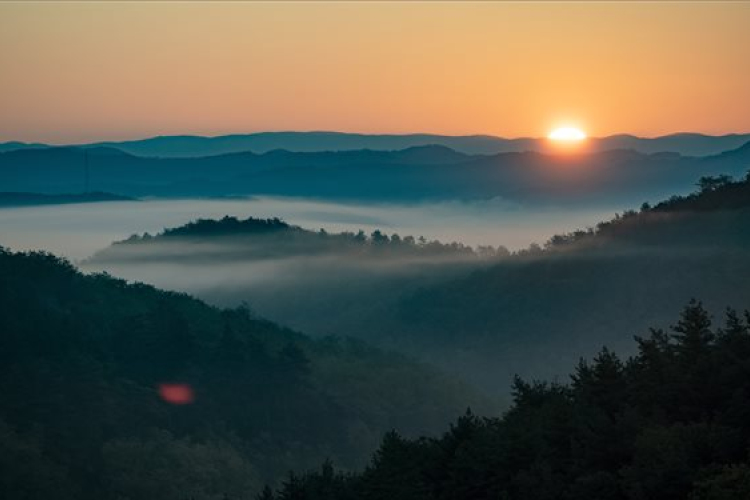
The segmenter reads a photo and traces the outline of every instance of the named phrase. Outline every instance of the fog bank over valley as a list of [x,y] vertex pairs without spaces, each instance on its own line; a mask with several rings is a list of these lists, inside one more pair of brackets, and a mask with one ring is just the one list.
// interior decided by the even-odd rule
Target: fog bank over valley
[[220,218],[225,216],[269,218],[278,217],[290,223],[316,231],[321,228],[331,232],[364,230],[368,234],[377,229],[387,234],[413,235],[447,242],[456,241],[469,245],[502,245],[512,250],[526,247],[533,242],[542,243],[553,234],[588,227],[624,208],[616,205],[582,209],[558,209],[554,207],[535,207],[507,202],[500,199],[473,201],[452,201],[416,204],[351,204],[296,198],[259,197],[255,198],[224,200],[202,199],[167,200],[161,199],[139,201],[8,208],[0,209],[0,244],[14,250],[46,250],[77,261],[85,258],[114,241],[122,240],[133,234],[156,233],[167,227],[176,227],[199,218]]

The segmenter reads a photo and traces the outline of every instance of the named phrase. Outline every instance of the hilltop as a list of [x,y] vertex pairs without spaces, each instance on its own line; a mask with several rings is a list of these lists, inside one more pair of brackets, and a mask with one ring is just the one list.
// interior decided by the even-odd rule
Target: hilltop
[[167,228],[155,235],[145,234],[141,235],[135,234],[122,241],[115,242],[109,247],[95,253],[85,264],[104,264],[108,262],[165,261],[196,261],[215,259],[245,261],[299,257],[326,256],[330,257],[385,260],[403,258],[421,259],[450,258],[467,260],[493,257],[498,253],[503,254],[503,249],[484,247],[476,251],[472,248],[457,242],[443,243],[410,236],[389,235],[379,230],[374,231],[369,236],[362,231],[354,232],[329,233],[324,230],[314,231],[291,225],[277,218],[265,219],[250,217],[244,220],[229,216],[218,219],[199,219],[179,227]]

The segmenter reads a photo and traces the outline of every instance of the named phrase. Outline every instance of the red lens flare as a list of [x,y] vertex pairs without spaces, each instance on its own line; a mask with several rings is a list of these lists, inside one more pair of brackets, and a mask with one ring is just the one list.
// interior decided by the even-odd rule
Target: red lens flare
[[176,405],[184,405],[193,403],[195,399],[194,391],[189,384],[177,383],[163,383],[158,385],[158,391],[160,396],[165,402]]

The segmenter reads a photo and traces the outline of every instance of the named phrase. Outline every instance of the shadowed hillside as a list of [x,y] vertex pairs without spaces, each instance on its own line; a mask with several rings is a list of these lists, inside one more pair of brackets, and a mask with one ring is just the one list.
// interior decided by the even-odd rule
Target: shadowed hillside
[[[629,211],[593,228],[551,238],[544,248],[532,247],[494,265],[451,283],[425,288],[401,303],[397,313],[384,321],[395,345],[410,345],[412,351],[435,353],[444,366],[451,365],[461,373],[472,373],[487,387],[496,386],[497,380],[518,373],[549,377],[562,375],[561,368],[581,354],[591,355],[596,345],[607,344],[628,353],[628,339],[636,331],[668,321],[663,312],[675,308],[693,296],[700,295],[713,312],[727,304],[737,307],[750,302],[750,286],[745,278],[750,274],[750,182],[718,178],[701,178],[699,191],[686,197],[674,197],[653,207],[644,204],[640,212]],[[375,339],[381,334],[373,330],[370,334]]]
[[702,177],[696,193],[624,213],[593,228],[552,237],[544,247],[534,246],[511,255],[502,249],[470,249],[459,244],[443,245],[375,232],[371,237],[355,233],[332,234],[311,232],[276,221],[240,220],[202,221],[155,236],[138,236],[107,248],[85,263],[85,269],[102,270],[196,294],[217,304],[235,304],[244,299],[264,316],[318,335],[331,334],[357,336],[375,344],[406,352],[466,377],[491,392],[504,392],[501,382],[516,373],[552,377],[564,375],[564,368],[582,354],[592,355],[597,346],[605,343],[626,353],[633,331],[669,321],[663,312],[678,307],[692,296],[701,295],[710,309],[750,302],[750,287],[744,277],[750,275],[750,182],[720,177]]
[[505,499],[510,500],[628,500],[649,499],[672,500],[738,500],[750,497],[750,422],[747,400],[750,395],[750,313],[727,312],[724,326],[713,327],[708,313],[693,301],[670,331],[655,330],[637,339],[637,353],[626,360],[605,348],[589,362],[580,361],[567,383],[515,380],[513,384],[514,405],[501,417],[481,418],[468,411],[439,438],[406,439],[394,431],[386,435],[367,468],[355,475],[337,473],[329,461],[316,471],[290,476],[276,494],[267,488],[261,499],[340,500],[358,499],[463,500]]
[[106,271],[118,276],[144,281],[161,287],[188,292],[216,304],[233,306],[245,300],[262,316],[292,327],[306,326],[305,331],[319,335],[332,334],[358,336],[364,321],[377,328],[379,315],[385,315],[404,297],[418,288],[464,275],[509,255],[508,249],[485,246],[474,249],[459,243],[447,243],[375,231],[367,236],[363,231],[336,233],[313,231],[290,225],[278,219],[267,219],[225,217],[219,220],[200,220],[153,235],[135,235],[99,251],[80,264],[85,271]]
[[130,284],[104,275],[84,276],[65,261],[43,253],[19,254],[0,250],[0,433],[0,496],[6,498],[46,499],[51,498],[100,499],[143,498],[184,499],[186,494],[195,499],[247,498],[266,480],[272,481],[291,468],[305,468],[330,456],[355,467],[385,431],[395,427],[409,434],[435,431],[453,413],[477,399],[463,386],[401,356],[384,353],[355,340],[336,338],[314,340],[253,316],[246,308],[218,310],[186,295],[163,292],[146,285]]

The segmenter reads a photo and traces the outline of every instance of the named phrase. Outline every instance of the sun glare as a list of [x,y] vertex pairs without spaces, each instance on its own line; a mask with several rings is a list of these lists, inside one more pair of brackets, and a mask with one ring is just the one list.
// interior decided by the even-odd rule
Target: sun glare
[[553,141],[568,142],[576,142],[584,140],[587,136],[586,133],[579,129],[574,127],[561,127],[552,131],[548,136],[549,139]]

